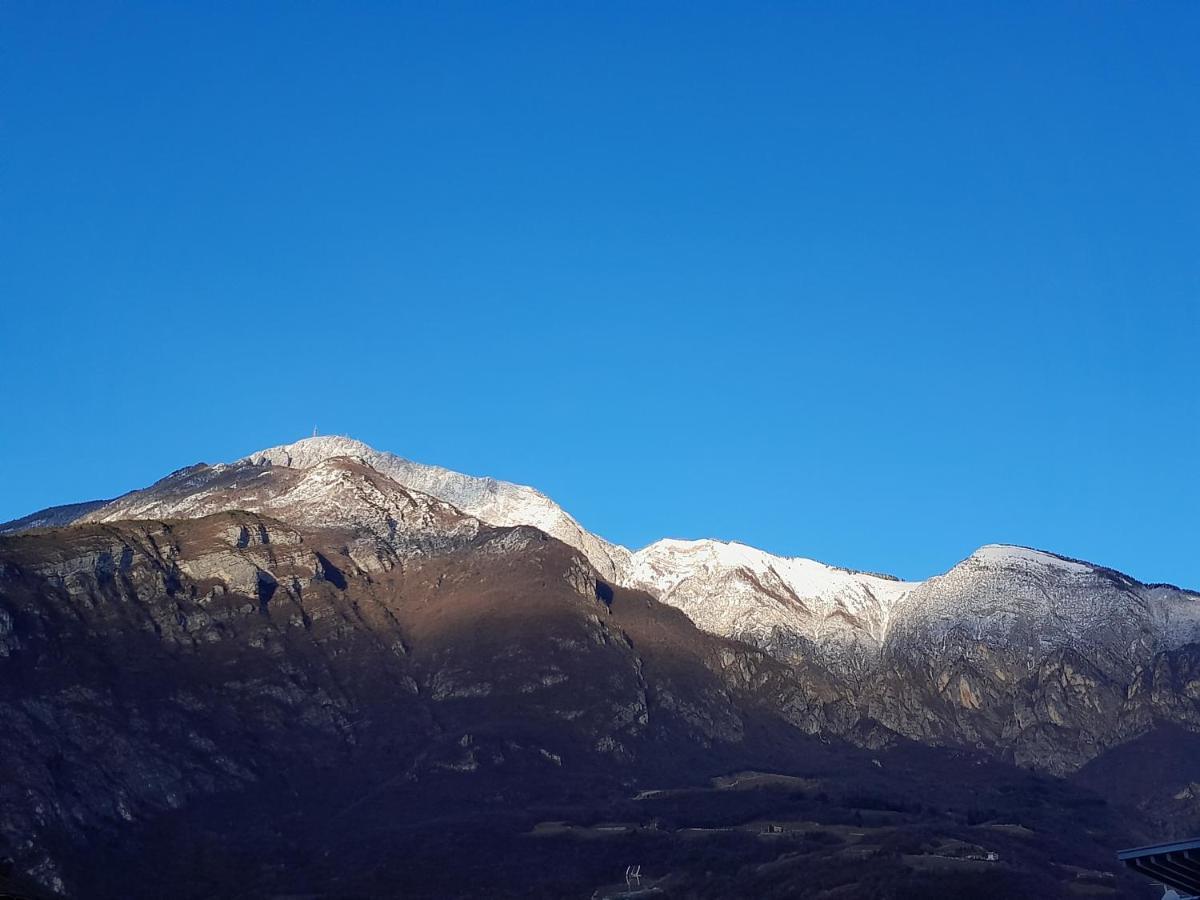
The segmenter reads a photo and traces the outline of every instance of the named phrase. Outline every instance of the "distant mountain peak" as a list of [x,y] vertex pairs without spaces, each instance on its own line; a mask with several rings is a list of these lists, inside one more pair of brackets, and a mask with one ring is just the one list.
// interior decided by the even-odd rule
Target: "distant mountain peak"
[[449,539],[483,525],[533,528],[578,550],[605,581],[647,592],[682,611],[705,631],[748,642],[786,661],[817,660],[837,671],[860,671],[878,664],[898,634],[921,645],[942,641],[957,628],[1014,646],[1053,642],[1083,646],[1106,640],[1105,634],[1128,636],[1144,626],[1172,646],[1197,634],[1197,604],[1181,600],[1195,596],[1166,588],[1152,591],[1120,573],[1049,552],[1011,544],[985,544],[947,572],[924,581],[909,581],[830,565],[807,558],[778,556],[733,540],[664,538],[635,552],[590,533],[555,502],[534,488],[412,461],[346,436],[324,435],[262,449],[233,462],[185,467],[145,488],[112,500],[46,510],[0,528],[0,532],[92,521],[192,518],[235,509],[263,513],[311,527],[336,527],[370,534],[385,545]]
[[1088,563],[1042,550],[1013,544],[988,544],[982,546],[972,553],[969,559],[984,564],[1010,566],[1047,566],[1061,569],[1065,571],[1090,572],[1101,568]]
[[314,436],[291,443],[261,450],[244,457],[240,463],[258,466],[270,464],[295,468],[307,468],[337,456],[352,456],[407,488],[439,499],[488,524],[503,527],[530,525],[581,551],[603,577],[616,581],[630,552],[589,532],[546,495],[529,486],[502,481],[491,477],[466,475],[439,466],[415,462],[392,453],[377,450],[358,440],[342,436]]
[[363,442],[344,436],[327,435],[309,437],[291,443],[264,449],[243,458],[240,462],[247,462],[258,465],[267,463],[297,468],[305,468],[330,458],[340,456],[366,457],[377,455],[377,451]]

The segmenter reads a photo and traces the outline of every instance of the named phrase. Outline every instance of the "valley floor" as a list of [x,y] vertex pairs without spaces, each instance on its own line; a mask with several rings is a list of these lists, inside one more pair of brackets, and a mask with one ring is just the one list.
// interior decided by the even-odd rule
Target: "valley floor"
[[[861,759],[838,762],[833,748],[815,751],[807,767],[790,772],[745,771],[680,783],[622,789],[598,774],[593,786],[546,783],[538,797],[521,787],[444,776],[416,784],[388,784],[346,802],[346,791],[328,797],[318,782],[293,789],[290,813],[270,817],[259,811],[279,807],[278,798],[217,798],[184,815],[166,816],[131,842],[113,847],[105,864],[79,859],[75,883],[88,882],[87,896],[208,898],[216,896],[333,900],[392,897],[693,898],[1006,898],[1157,897],[1154,887],[1117,865],[1115,850],[1139,839],[1128,831],[1126,814],[1087,787],[962,755],[915,749],[882,755],[864,776]],[[625,880],[629,867],[640,867],[640,878]],[[135,870],[137,885],[124,880]]]

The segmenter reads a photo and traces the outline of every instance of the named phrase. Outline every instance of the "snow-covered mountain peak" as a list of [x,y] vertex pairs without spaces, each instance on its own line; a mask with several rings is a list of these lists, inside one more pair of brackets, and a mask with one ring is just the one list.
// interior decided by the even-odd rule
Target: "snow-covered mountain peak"
[[680,608],[703,629],[750,642],[786,659],[807,657],[817,653],[838,669],[855,669],[875,657],[887,631],[893,608],[919,584],[838,568],[805,558],[776,556],[744,544],[707,539],[692,541],[663,539],[633,554],[624,578],[629,585],[650,592],[664,602]]
[[[255,465],[273,465],[301,469],[309,468],[333,458],[348,457],[359,460],[378,471],[393,477],[397,474],[412,475],[419,472],[427,479],[453,480],[468,483],[480,494],[512,491],[549,500],[542,494],[531,487],[503,482],[490,477],[465,475],[440,466],[415,462],[386,451],[380,451],[361,441],[346,436],[326,435],[305,438],[292,443],[268,448],[252,453],[237,462]],[[409,488],[418,486],[406,484]]]
[[480,525],[533,527],[581,551],[604,580],[647,592],[682,611],[703,630],[751,643],[786,661],[824,663],[833,671],[859,676],[906,647],[914,652],[958,646],[964,653],[1003,650],[1036,660],[1054,648],[1103,649],[1107,659],[1143,659],[1150,648],[1175,647],[1200,638],[1200,598],[1169,586],[1145,586],[1109,569],[1034,549],[1006,544],[986,544],[944,574],[917,583],[841,568],[805,558],[778,556],[736,541],[663,539],[632,553],[589,532],[547,496],[530,487],[414,462],[346,437],[324,435],[264,449],[231,463],[193,466],[176,471],[147,488],[111,500],[46,510],[0,527],[0,532],[90,522],[197,517],[228,510],[257,511],[310,527],[334,527],[373,538],[400,551],[473,534]]
[[889,635],[889,652],[927,658],[934,652],[981,659],[1001,652],[1032,669],[1051,652],[1068,649],[1084,655],[1092,665],[1113,670],[1143,662],[1154,653],[1200,639],[1200,605],[1193,594],[1168,586],[1148,586],[1112,569],[1021,546],[992,544],[980,548],[947,572],[929,579],[913,590],[895,610]]
[[333,457],[350,456],[408,488],[439,499],[488,524],[504,527],[524,525],[534,527],[580,550],[604,577],[617,581],[627,562],[630,552],[587,531],[551,499],[534,488],[489,478],[466,475],[437,466],[414,462],[391,453],[378,451],[363,442],[340,436],[318,436],[252,453],[240,462],[252,465],[275,465],[306,469]]
[[345,436],[314,436],[288,444],[265,449],[252,454],[238,461],[258,465],[269,464],[301,469],[311,467],[331,458],[343,456],[364,459],[378,454],[373,448],[362,442]]
[[1075,560],[1044,551],[1017,545],[999,544],[989,544],[981,547],[971,554],[969,561],[983,565],[1007,568],[1049,568],[1082,574],[1096,571],[1097,567]]
[[698,569],[714,571],[740,568],[760,575],[773,571],[781,575],[793,589],[804,595],[819,595],[842,589],[848,584],[865,585],[877,593],[890,598],[901,594],[915,586],[918,582],[906,582],[886,576],[853,571],[806,558],[778,556],[736,541],[664,539],[653,543],[633,554],[629,575],[648,577],[650,571],[660,571],[663,577],[686,577]]
[[779,558],[740,542],[727,542],[714,539],[703,539],[691,540],[672,538],[665,538],[650,544],[633,554],[634,566],[640,562],[651,563],[655,561],[666,562],[672,568],[681,562],[696,567],[733,567],[742,566],[753,569],[763,569]]

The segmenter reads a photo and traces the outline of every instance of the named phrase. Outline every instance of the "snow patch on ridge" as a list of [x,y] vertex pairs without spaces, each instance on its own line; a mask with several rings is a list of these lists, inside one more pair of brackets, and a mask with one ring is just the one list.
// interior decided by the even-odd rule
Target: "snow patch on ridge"
[[987,565],[1001,566],[1050,567],[1069,572],[1084,573],[1095,571],[1096,567],[1050,553],[1016,545],[990,544],[979,548],[970,556],[971,560]]
[[810,559],[779,557],[740,543],[709,540],[687,541],[668,539],[657,542],[633,554],[624,579],[629,586],[645,590],[666,603],[682,610],[702,630],[744,640],[784,658],[803,658],[817,651],[839,670],[854,670],[875,659],[889,629],[893,608],[919,584],[829,566]]
[[664,539],[633,552],[590,533],[548,497],[532,488],[413,462],[346,437],[324,436],[261,450],[233,463],[188,467],[114,501],[45,510],[11,524],[9,530],[86,521],[196,517],[231,508],[257,511],[316,526],[335,526],[372,533],[385,543],[415,545],[434,537],[472,533],[479,524],[533,527],[582,552],[605,581],[645,591],[681,611],[704,631],[748,642],[788,662],[820,662],[832,670],[858,677],[888,659],[908,654],[918,661],[955,647],[964,653],[1026,655],[1031,664],[1053,649],[1069,646],[1096,660],[1141,660],[1151,652],[1200,640],[1200,595],[1165,585],[1144,585],[1112,570],[1038,550],[1006,544],[986,544],[943,575],[912,582],[831,566],[806,558],[777,556],[735,541]]
[[413,462],[390,453],[377,451],[360,441],[340,436],[318,436],[256,452],[239,461],[253,465],[277,465],[307,469],[333,457],[346,456],[358,459],[407,488],[432,496],[488,524],[503,527],[532,526],[581,551],[604,578],[617,581],[628,560],[629,551],[589,532],[549,498],[533,488],[484,477],[469,476],[436,466]]

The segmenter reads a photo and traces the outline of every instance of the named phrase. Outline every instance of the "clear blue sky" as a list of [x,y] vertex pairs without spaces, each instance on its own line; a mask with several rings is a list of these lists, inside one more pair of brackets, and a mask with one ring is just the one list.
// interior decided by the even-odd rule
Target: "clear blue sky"
[[403,456],[539,486],[595,532],[633,546],[662,536],[735,538],[774,551],[915,577],[943,570],[986,541],[1025,543],[1119,567],[1140,578],[1200,586],[1200,3],[730,3],[4,3],[0,8],[0,346],[4,407],[0,428],[0,520],[62,502],[118,494],[195,460],[220,461],[312,433],[346,433]]

